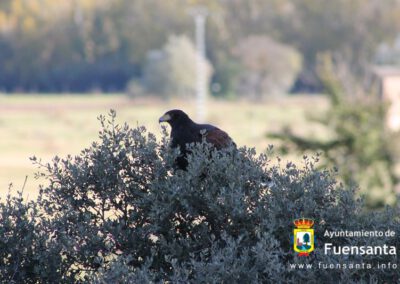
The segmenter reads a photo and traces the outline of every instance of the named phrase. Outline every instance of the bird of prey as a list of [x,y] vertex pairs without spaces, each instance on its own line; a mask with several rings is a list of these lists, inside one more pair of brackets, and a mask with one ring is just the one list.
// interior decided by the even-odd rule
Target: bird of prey
[[188,153],[187,148],[187,144],[191,143],[202,142],[204,136],[206,141],[214,146],[218,150],[229,147],[231,145],[237,146],[236,145],[226,132],[210,124],[198,124],[191,120],[187,114],[181,110],[175,109],[166,112],[159,120],[159,123],[166,122],[171,126],[171,147],[175,148],[179,147],[181,153],[176,162],[179,169],[186,170],[188,163],[186,157]]

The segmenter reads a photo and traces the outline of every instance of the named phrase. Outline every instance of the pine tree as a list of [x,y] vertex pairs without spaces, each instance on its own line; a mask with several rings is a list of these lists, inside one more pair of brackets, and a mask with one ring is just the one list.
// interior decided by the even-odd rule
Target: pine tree
[[[395,200],[395,192],[394,188],[397,182],[397,178],[395,174],[395,150],[392,144],[394,134],[388,131],[385,125],[386,105],[374,94],[368,95],[366,91],[355,90],[356,82],[349,83],[350,77],[346,75],[346,82],[340,75],[340,66],[334,63],[330,55],[322,55],[320,59],[318,71],[320,79],[324,86],[330,102],[330,108],[322,118],[310,117],[310,121],[321,123],[329,132],[333,134],[331,138],[324,140],[299,136],[293,133],[292,129],[288,128],[279,133],[268,134],[269,137],[280,139],[283,143],[279,150],[286,152],[292,150],[303,153],[308,152],[314,153],[322,151],[323,167],[337,167],[342,181],[346,184],[358,184],[360,188],[360,194],[365,196],[367,205],[371,208],[379,208],[386,204],[393,204]],[[356,95],[357,91],[361,95]]]

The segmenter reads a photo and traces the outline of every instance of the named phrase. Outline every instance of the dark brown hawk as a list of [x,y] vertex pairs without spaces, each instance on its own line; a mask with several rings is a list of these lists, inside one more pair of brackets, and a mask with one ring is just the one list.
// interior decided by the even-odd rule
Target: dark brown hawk
[[202,142],[203,136],[207,142],[215,146],[215,148],[219,150],[235,144],[226,132],[210,124],[198,124],[192,121],[186,113],[181,110],[174,109],[167,112],[159,119],[159,122],[167,122],[171,127],[171,147],[174,148],[179,147],[181,155],[177,159],[177,166],[181,169],[186,170],[188,163],[186,157],[188,153],[187,150],[187,144],[201,142]]

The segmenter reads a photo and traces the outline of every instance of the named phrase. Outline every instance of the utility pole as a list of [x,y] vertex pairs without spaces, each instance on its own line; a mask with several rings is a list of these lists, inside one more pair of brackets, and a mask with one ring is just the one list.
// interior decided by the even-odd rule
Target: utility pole
[[196,98],[197,120],[204,123],[206,116],[207,83],[207,72],[205,62],[206,58],[205,37],[205,29],[206,19],[208,15],[207,8],[200,6],[190,9],[190,14],[194,17],[195,27],[196,47],[197,51],[196,66],[196,75],[197,79],[196,86]]

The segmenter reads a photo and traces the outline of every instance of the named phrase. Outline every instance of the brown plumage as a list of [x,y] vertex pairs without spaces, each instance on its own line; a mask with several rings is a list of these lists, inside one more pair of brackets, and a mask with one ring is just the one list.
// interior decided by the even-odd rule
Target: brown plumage
[[167,122],[171,127],[171,147],[175,148],[179,147],[181,154],[176,160],[178,168],[185,170],[187,167],[187,144],[191,143],[202,142],[203,136],[206,141],[214,146],[219,150],[235,144],[226,132],[210,124],[198,124],[192,121],[187,114],[180,110],[170,110],[163,115],[159,120],[159,122]]
[[218,149],[226,148],[227,147],[233,142],[232,140],[227,133],[217,128],[216,128],[213,130],[207,131],[205,134],[205,138],[208,143],[212,144]]

